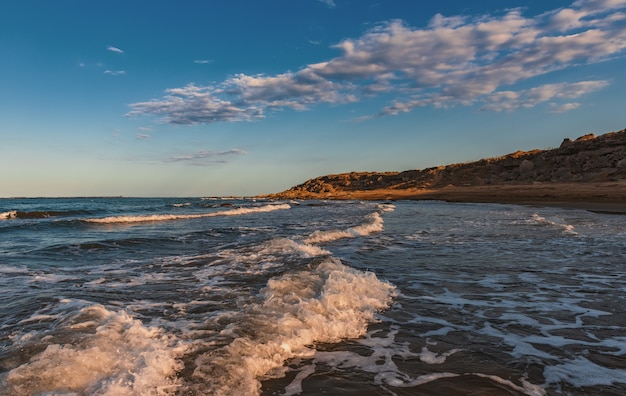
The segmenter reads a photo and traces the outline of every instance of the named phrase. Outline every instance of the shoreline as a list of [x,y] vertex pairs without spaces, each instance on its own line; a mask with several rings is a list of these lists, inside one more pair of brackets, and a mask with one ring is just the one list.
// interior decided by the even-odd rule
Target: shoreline
[[338,191],[320,194],[309,193],[305,195],[284,193],[278,194],[271,194],[267,196],[282,199],[315,199],[348,200],[437,200],[449,202],[511,204],[530,206],[539,206],[560,207],[570,209],[580,209],[598,213],[617,214],[626,214],[626,180],[620,180],[610,182],[510,184],[483,186],[448,186],[438,189],[379,189],[348,191]]

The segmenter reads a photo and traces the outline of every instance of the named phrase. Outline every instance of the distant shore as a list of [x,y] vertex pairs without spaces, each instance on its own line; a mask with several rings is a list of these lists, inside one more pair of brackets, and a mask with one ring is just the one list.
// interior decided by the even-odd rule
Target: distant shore
[[600,213],[626,214],[626,181],[622,180],[614,182],[568,183],[508,184],[489,186],[470,186],[466,187],[450,186],[438,189],[378,189],[341,192],[337,192],[330,194],[308,194],[304,196],[285,194],[277,194],[272,197],[284,199],[376,200],[439,200],[451,202],[515,204],[524,205],[551,206],[587,210]]

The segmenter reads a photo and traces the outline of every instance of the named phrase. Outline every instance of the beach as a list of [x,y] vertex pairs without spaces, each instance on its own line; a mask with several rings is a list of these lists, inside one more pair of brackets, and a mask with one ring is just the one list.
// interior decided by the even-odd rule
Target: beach
[[319,194],[310,194],[302,196],[287,196],[291,198],[350,200],[438,200],[449,202],[495,203],[561,207],[566,208],[583,209],[596,212],[617,213],[626,213],[626,181],[620,181],[585,183],[546,183],[524,184],[507,184],[491,186],[449,186],[438,189],[378,189],[354,191],[341,191],[333,193]]

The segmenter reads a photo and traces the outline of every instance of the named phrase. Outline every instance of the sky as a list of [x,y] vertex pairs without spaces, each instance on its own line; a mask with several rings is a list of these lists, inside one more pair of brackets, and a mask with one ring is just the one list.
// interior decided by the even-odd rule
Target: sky
[[576,138],[588,133],[600,134],[626,129],[626,0],[442,0],[435,2],[408,0],[312,0],[146,1],[23,0],[2,2],[0,25],[0,196],[246,196],[279,192],[317,176],[354,171],[402,171],[477,160],[523,150],[557,148],[564,138]]

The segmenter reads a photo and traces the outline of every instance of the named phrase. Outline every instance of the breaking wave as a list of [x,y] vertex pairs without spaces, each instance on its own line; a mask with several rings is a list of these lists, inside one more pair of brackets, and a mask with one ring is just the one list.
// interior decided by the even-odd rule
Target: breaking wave
[[235,216],[255,213],[259,213],[290,209],[292,207],[287,204],[274,204],[255,207],[245,207],[229,210],[216,212],[196,214],[170,214],[148,215],[124,216],[116,216],[84,220],[91,223],[102,223],[106,224],[115,223],[157,222],[160,221],[179,220],[184,219],[192,219],[221,216]]

